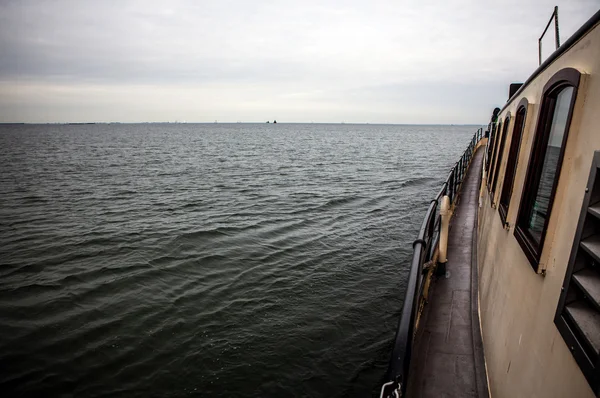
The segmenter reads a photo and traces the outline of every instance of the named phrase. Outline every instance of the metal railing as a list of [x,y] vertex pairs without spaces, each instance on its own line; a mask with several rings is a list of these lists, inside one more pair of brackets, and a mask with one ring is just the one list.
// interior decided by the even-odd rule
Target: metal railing
[[478,142],[484,137],[484,131],[481,127],[476,132],[462,156],[452,169],[439,192],[429,205],[417,238],[413,243],[413,255],[410,268],[402,311],[397,330],[392,355],[386,377],[386,381],[381,388],[381,397],[400,397],[405,395],[411,358],[416,325],[420,309],[423,303],[425,291],[425,284],[429,272],[433,272],[433,261],[439,239],[441,220],[438,207],[443,196],[449,196],[451,204],[456,204],[461,185],[473,155]]
[[538,40],[538,45],[539,65],[543,64],[542,63],[542,40],[548,29],[553,19],[554,19],[555,23],[555,41],[556,49],[560,48],[560,37],[559,33],[558,12],[558,6],[555,6],[552,14],[542,34]]

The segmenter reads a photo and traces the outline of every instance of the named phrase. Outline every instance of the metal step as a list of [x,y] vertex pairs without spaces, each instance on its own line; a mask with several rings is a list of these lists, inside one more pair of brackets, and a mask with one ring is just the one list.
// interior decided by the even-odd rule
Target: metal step
[[576,326],[593,349],[597,356],[600,352],[600,312],[593,308],[584,301],[577,301],[564,307],[567,313],[571,318]]
[[600,219],[600,203],[598,203],[588,207],[588,212],[597,218]]
[[593,257],[595,261],[600,262],[600,235],[594,235],[580,242],[581,247]]
[[594,303],[598,311],[600,311],[600,274],[592,269],[586,268],[572,275],[575,281],[584,292],[587,297]]

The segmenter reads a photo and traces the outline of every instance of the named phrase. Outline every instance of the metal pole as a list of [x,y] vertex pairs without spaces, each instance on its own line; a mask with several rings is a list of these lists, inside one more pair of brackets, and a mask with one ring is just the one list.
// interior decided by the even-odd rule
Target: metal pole
[[542,60],[542,39],[547,31],[551,24],[553,19],[555,23],[555,39],[556,49],[560,48],[559,28],[558,23],[558,6],[555,6],[554,10],[542,34],[538,40],[539,62],[541,66]]
[[555,6],[554,12],[555,26],[555,34],[556,48],[557,50],[560,46],[559,28],[558,17],[558,6]]

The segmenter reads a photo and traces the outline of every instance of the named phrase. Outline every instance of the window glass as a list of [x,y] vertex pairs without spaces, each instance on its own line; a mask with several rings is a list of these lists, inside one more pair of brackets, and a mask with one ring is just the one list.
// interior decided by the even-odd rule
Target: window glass
[[547,215],[549,202],[554,185],[556,173],[558,167],[559,157],[563,143],[571,100],[573,93],[573,87],[567,87],[558,94],[556,100],[548,142],[546,147],[539,185],[535,197],[531,211],[528,217],[528,230],[531,237],[539,244]]

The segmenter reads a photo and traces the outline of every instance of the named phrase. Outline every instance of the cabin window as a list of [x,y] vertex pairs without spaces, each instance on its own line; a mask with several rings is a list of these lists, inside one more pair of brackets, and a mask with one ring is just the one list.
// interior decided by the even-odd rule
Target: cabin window
[[493,122],[492,125],[490,135],[488,141],[487,153],[486,164],[486,171],[489,177],[490,167],[490,163],[492,152],[493,152],[494,140],[496,136],[496,127],[497,127],[495,122]]
[[515,236],[536,272],[539,271],[539,262],[553,203],[561,167],[580,75],[576,70],[569,68],[560,71],[549,81],[544,90],[541,110],[524,185],[525,189],[523,195],[515,230]]
[[492,201],[496,190],[496,186],[500,169],[501,162],[505,144],[506,140],[507,132],[509,126],[510,118],[510,113],[506,118],[503,125],[502,135],[499,138],[499,144],[497,158],[492,183]]
[[600,393],[600,169],[600,151],[596,151],[590,173],[572,249],[554,321],[561,335],[565,341],[576,361],[596,394]]
[[514,181],[519,153],[521,140],[525,123],[527,108],[527,99],[524,98],[519,104],[515,119],[512,137],[508,155],[507,163],[505,173],[504,181],[498,207],[500,216],[503,224],[506,224],[508,209],[512,194]]
[[492,184],[491,184],[493,177],[493,172],[495,168],[495,160],[497,155],[498,145],[499,139],[501,138],[502,126],[502,122],[499,122],[497,126],[496,132],[493,145],[492,156],[489,167],[488,180],[488,188],[491,193]]

